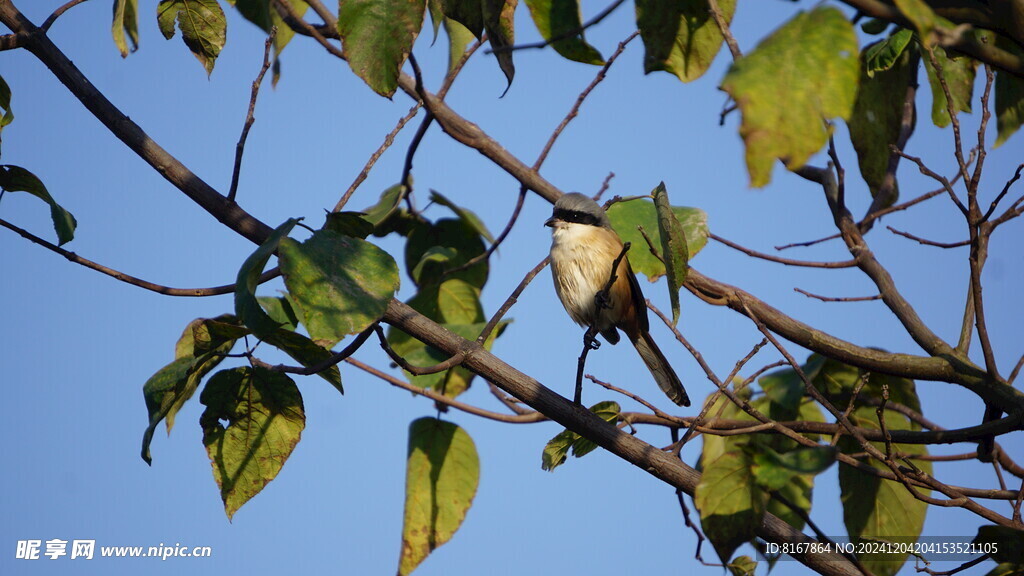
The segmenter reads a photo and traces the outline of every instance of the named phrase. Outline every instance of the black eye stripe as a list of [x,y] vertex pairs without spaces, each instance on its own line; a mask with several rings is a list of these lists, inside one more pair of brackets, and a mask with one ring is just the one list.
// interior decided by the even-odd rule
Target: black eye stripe
[[599,226],[600,222],[599,218],[591,214],[585,212],[574,210],[570,210],[559,208],[555,208],[553,215],[554,217],[563,221],[595,226]]

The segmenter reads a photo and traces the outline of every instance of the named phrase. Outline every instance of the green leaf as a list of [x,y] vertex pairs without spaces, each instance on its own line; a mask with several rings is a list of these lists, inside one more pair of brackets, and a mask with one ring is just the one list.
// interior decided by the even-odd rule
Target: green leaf
[[257,300],[262,308],[270,317],[275,322],[283,329],[291,331],[296,330],[299,324],[299,319],[287,295],[280,297],[258,297]]
[[[831,402],[844,406],[849,402],[849,398],[864,373],[859,369],[831,359],[823,359],[820,355],[812,354],[806,366],[817,366],[812,375],[810,370],[806,371],[814,384]],[[881,399],[883,387],[887,387],[890,400],[904,405],[920,413],[921,407],[913,380],[875,373],[871,373],[861,391],[861,395]],[[912,429],[917,430],[921,428],[917,423],[911,423]]]
[[569,451],[573,444],[580,437],[576,433],[566,429],[559,433],[548,442],[542,452],[542,470],[547,471],[552,471],[566,461]]
[[763,187],[769,183],[774,160],[781,159],[790,170],[800,168],[827,143],[830,130],[823,121],[833,118],[848,119],[852,113],[859,73],[857,39],[852,26],[840,10],[828,6],[800,13],[742,58],[735,62],[723,81],[722,87],[736,102],[742,113],[741,135],[746,145],[746,161],[752,187]]
[[[330,351],[318,345],[308,338],[295,332],[284,329],[280,329],[266,337],[264,341],[280,349],[303,366],[307,368],[318,364],[333,356]],[[338,365],[332,365],[316,374],[331,384],[335,389],[344,394],[340,372]]]
[[795,419],[805,392],[805,385],[794,369],[790,368],[784,368],[764,375],[757,381],[777,411],[786,415],[779,419],[786,420],[791,420]]
[[448,72],[450,73],[457,65],[466,51],[467,47],[474,39],[473,33],[460,23],[450,18],[444,18],[443,25],[449,40],[449,57]]
[[[805,514],[809,514],[812,506],[812,496],[814,481],[814,475],[799,475],[792,476],[791,481],[774,492],[787,500],[787,502]],[[804,517],[788,505],[782,504],[780,500],[773,497],[768,501],[767,508],[768,512],[778,517],[797,529],[802,530],[805,525]]]
[[979,526],[974,543],[983,545],[988,544],[994,544],[994,552],[989,556],[998,563],[1008,563],[1018,565],[1024,564],[1024,531],[1008,527],[993,525]]
[[[917,500],[901,483],[888,481],[862,472],[842,463],[839,469],[839,478],[845,525],[852,542],[857,543],[867,540],[880,540],[901,543],[916,542],[921,532],[928,507],[927,503]],[[863,554],[858,557],[869,571],[879,576],[892,576],[897,573],[907,558],[907,554]],[[850,416],[854,425],[877,430],[879,426],[874,407],[863,407],[855,410]],[[905,416],[890,411],[886,413],[886,422],[888,430],[910,430],[915,428]],[[925,445],[892,444],[893,451],[914,455],[928,454]],[[845,453],[863,452],[859,444],[848,437],[840,439],[839,448]],[[930,461],[915,460],[914,464],[929,475],[933,469]],[[871,443],[884,452],[884,443]],[[880,468],[886,468],[880,464],[870,464]],[[918,488],[921,492],[927,494],[928,490]]]
[[26,192],[46,202],[50,208],[51,217],[58,240],[58,244],[62,245],[72,240],[77,226],[77,222],[73,215],[62,207],[53,199],[40,179],[26,169],[11,165],[0,165],[0,188],[8,192]]
[[723,563],[726,563],[740,545],[753,539],[765,513],[767,496],[756,484],[752,473],[750,456],[741,450],[728,450],[712,460],[702,459],[703,472],[695,493],[694,502],[700,513],[701,522],[705,535],[710,540]]
[[922,0],[895,0],[894,2],[901,13],[911,21],[923,39],[927,41],[937,23],[937,17],[930,7]]
[[588,64],[602,65],[604,61],[599,51],[586,42],[582,26],[580,7],[578,0],[526,0],[533,21],[544,40],[550,42],[555,38],[559,38],[550,44],[557,52],[567,59]]
[[0,110],[3,110],[3,116],[0,116],[0,131],[14,120],[14,114],[11,105],[12,94],[9,86],[1,75],[0,78]]
[[[542,470],[551,471],[564,463],[570,450],[578,458],[588,454],[598,447],[595,443],[573,431],[566,429],[559,433],[548,442],[542,452]],[[619,404],[613,401],[603,401],[592,406],[589,410],[610,424],[616,424],[621,410]]]
[[473,34],[477,39],[481,38],[484,28],[482,5],[482,0],[440,0],[442,10],[445,16],[455,21],[460,24]]
[[452,279],[441,283],[438,290],[438,307],[442,323],[461,324],[473,324],[485,322],[482,306],[480,302],[480,293],[479,289],[462,280]]
[[[661,261],[650,253],[648,244],[637,227],[642,227],[652,241],[655,241],[654,234],[659,225],[658,214],[654,203],[642,200],[633,200],[626,202],[619,202],[611,206],[607,213],[613,227],[624,242],[630,242],[632,246],[628,253],[629,262],[635,272],[645,274],[652,282],[666,274],[665,267]],[[685,234],[685,242],[691,259],[706,245],[708,236],[707,215],[702,209],[686,207],[673,207],[673,211]]]
[[[445,266],[446,269],[457,268],[487,250],[477,231],[463,220],[444,218],[435,223],[417,226],[409,235],[405,250],[405,259],[407,271],[414,280],[420,277],[414,269],[423,259],[427,252],[439,248],[449,248],[456,253]],[[486,283],[489,272],[489,263],[485,259],[469,268],[449,275],[445,279],[461,279],[472,285],[482,289]],[[428,277],[425,282],[417,282],[421,286],[436,281],[437,277]]]
[[[222,339],[216,335],[218,330],[211,331],[206,324],[213,322],[230,324],[234,317],[222,316],[214,320],[196,319],[187,325],[176,345],[175,360],[154,374],[142,387],[149,418],[149,423],[143,435],[141,456],[147,464],[151,464],[150,446],[154,432],[161,421],[166,420],[167,434],[173,427],[175,416],[187,400],[191,398],[203,377],[219,364],[235,343],[235,339]],[[195,337],[197,332],[206,336],[205,340],[197,341]]]
[[342,40],[344,53],[353,71],[377,93],[389,98],[393,95],[397,87],[401,69],[410,52],[422,26],[426,2],[421,0],[339,0],[338,29]]
[[[1001,70],[997,70],[995,82],[995,113],[997,120],[997,135],[995,146],[1000,146],[1019,129],[1024,119],[1024,79]],[[1024,51],[1012,42],[1000,37],[996,42],[997,46],[1013,53],[1024,59]],[[4,123],[0,121],[0,127]]]
[[367,220],[362,213],[354,212],[329,212],[326,216],[326,221],[323,228],[344,235],[362,239],[367,238],[374,230],[374,224]]
[[1001,563],[986,574],[986,576],[1024,576],[1024,564]]
[[200,424],[203,430],[203,441],[212,465],[214,478],[220,489],[227,516],[230,520],[237,510],[275,478],[299,441],[305,425],[305,416],[301,395],[295,383],[284,374],[259,368],[242,367],[219,372],[212,377],[203,390],[200,400],[206,407],[200,419]]
[[224,343],[233,342],[247,335],[251,332],[240,323],[236,316],[226,314],[213,319],[200,319],[190,324],[192,335],[191,341],[187,339],[187,334],[180,339],[176,347],[176,357],[189,356],[199,356],[216,350],[221,347]]
[[[413,366],[427,367],[447,360],[450,356],[422,342],[397,329],[388,329],[387,339],[393,350]],[[473,374],[458,368],[437,373],[416,376],[406,373],[411,383],[422,388],[430,388],[450,397],[454,397],[466,390]],[[443,327],[467,340],[476,340],[485,326],[484,322],[470,324],[460,324],[442,323]],[[484,348],[490,350],[494,340],[503,332],[509,321],[505,321],[499,324],[484,343]]]
[[664,183],[662,182],[653,191],[654,202],[658,217],[658,226],[660,237],[661,254],[665,265],[673,319],[673,324],[677,324],[680,317],[679,290],[685,281],[688,271],[689,252],[687,247],[685,231],[673,212]]
[[[273,43],[275,54],[279,54],[295,35],[294,30],[288,25],[284,21],[277,10],[271,7],[271,0],[228,0],[245,19],[256,25],[265,32],[269,34],[272,28],[276,26],[277,30]],[[289,3],[297,15],[303,16],[308,8],[308,4],[302,0],[281,0]],[[274,82],[276,86],[276,77]]]
[[[682,82],[690,82],[702,76],[707,71],[723,45],[723,34],[710,14],[707,0],[636,0],[637,24],[645,45],[644,72],[663,71],[675,74]],[[735,12],[736,0],[720,0],[718,3],[725,21],[730,23]]]
[[[943,71],[943,75],[953,101],[954,114],[961,111],[970,113],[976,70],[978,62],[965,56],[954,58],[949,58],[940,46],[932,49],[936,60]],[[922,54],[932,92],[932,118],[935,125],[939,127],[946,127],[951,123],[945,93],[941,85],[938,74],[927,53]]]
[[465,223],[489,243],[493,243],[494,239],[490,232],[480,218],[473,212],[456,204],[440,193],[432,189],[430,198],[431,202],[437,203],[450,209]]
[[890,24],[889,21],[878,19],[869,19],[861,24],[861,28],[865,33],[873,35],[881,34],[887,30]]
[[[898,62],[913,38],[913,32],[904,28],[899,28],[889,37],[866,46],[862,53],[862,72],[870,78],[877,72],[889,70]],[[862,85],[864,81],[862,76]]]
[[242,321],[258,338],[273,334],[281,325],[265,313],[255,296],[255,290],[258,285],[259,279],[269,259],[276,250],[281,242],[299,221],[295,219],[288,219],[275,230],[266,241],[249,256],[240,268],[236,281],[235,300],[235,313]]
[[[891,147],[898,143],[903,117],[904,105],[909,85],[916,80],[917,71],[916,58],[911,66],[911,51],[901,51],[894,61],[871,72],[871,51],[876,47],[893,39],[895,35],[888,39],[867,47],[862,54],[866,74],[862,74],[852,115],[847,122],[852,143],[856,151],[861,174],[875,198],[883,188],[889,166]],[[898,199],[898,184],[893,178],[886,207]],[[912,116],[912,121],[916,121],[916,111]]]
[[366,208],[364,218],[378,228],[393,214],[397,211],[404,194],[405,188],[402,184],[396,184],[383,191],[376,205]]
[[281,240],[279,251],[279,264],[291,297],[313,341],[326,347],[334,346],[344,335],[360,333],[381,318],[399,285],[397,264],[388,253],[367,241],[341,235],[328,230],[319,230],[302,244],[290,239]]
[[745,555],[735,558],[729,563],[726,566],[732,576],[755,576],[757,561]]
[[184,43],[202,64],[209,75],[212,73],[216,59],[226,43],[226,19],[223,11],[216,0],[161,0],[157,8],[158,25],[165,39],[171,39],[175,33],[175,21],[181,32]]
[[433,418],[420,418],[410,424],[404,519],[398,574],[402,576],[408,575],[433,551],[450,540],[462,523],[475,496],[479,481],[479,458],[473,440],[463,429],[452,423]]
[[512,52],[503,49],[510,47],[514,44],[514,12],[519,0],[481,0],[483,25],[497,61],[507,80],[506,92],[511,85],[515,71]]
[[757,483],[768,490],[779,490],[791,482],[797,475],[815,475],[825,470],[835,462],[836,450],[829,446],[807,447],[800,447],[784,453],[780,453],[762,444],[753,454],[752,472]]
[[443,12],[441,0],[427,0],[427,8],[430,15],[433,32],[433,36],[431,42],[431,47],[436,42],[439,28],[445,17]]
[[[112,32],[114,41],[122,57],[126,57],[130,51],[133,52],[138,49],[139,36],[138,31],[138,0],[114,0]],[[129,51],[128,41],[132,43]]]
[[452,266],[447,266],[452,260],[458,257],[458,252],[451,248],[440,246],[433,246],[423,253],[420,259],[411,272],[412,279],[418,285],[434,284],[440,278],[444,270]]

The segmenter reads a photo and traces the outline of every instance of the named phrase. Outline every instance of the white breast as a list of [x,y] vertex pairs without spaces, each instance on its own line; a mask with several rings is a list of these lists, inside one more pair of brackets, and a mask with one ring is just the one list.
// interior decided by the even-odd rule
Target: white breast
[[596,314],[595,295],[605,287],[610,276],[611,266],[621,249],[621,244],[613,233],[597,227],[574,223],[564,223],[553,229],[550,254],[552,271],[556,292],[569,315],[577,323],[584,326],[596,326],[600,332],[606,330],[614,324],[610,312],[618,308],[619,303],[613,300],[611,309]]

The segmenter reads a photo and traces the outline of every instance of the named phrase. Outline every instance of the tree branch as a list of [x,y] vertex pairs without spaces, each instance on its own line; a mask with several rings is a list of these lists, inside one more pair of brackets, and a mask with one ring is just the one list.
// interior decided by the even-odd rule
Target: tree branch
[[[563,426],[592,440],[597,444],[652,475],[692,495],[700,479],[699,473],[670,454],[664,452],[606,422],[585,408],[575,404],[504,362],[486,350],[477,349],[467,356],[463,365]],[[453,354],[461,349],[465,341],[402,303],[391,300],[383,320],[445,353]],[[836,554],[797,553],[794,557],[820,573],[838,575],[855,575],[860,573],[850,562]],[[772,514],[766,514],[756,532],[760,537],[773,542],[814,542],[810,538]]]

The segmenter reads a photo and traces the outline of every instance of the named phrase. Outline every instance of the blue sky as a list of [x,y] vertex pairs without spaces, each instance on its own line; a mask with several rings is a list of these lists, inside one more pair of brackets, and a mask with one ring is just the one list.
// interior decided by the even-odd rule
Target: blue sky
[[[394,572],[399,554],[407,426],[416,417],[434,414],[433,405],[343,365],[344,398],[317,377],[299,379],[308,421],[303,438],[278,478],[227,522],[201,441],[198,396],[184,408],[169,439],[157,432],[151,469],[137,455],[147,418],[140,388],[149,376],[172,359],[174,343],[188,321],[233,310],[231,296],[196,299],[160,297],[84,269],[6,231],[0,233],[0,295],[6,307],[0,359],[8,411],[0,423],[7,473],[0,477],[0,574],[163,574],[293,570],[310,573],[377,574]],[[479,493],[460,531],[420,567],[416,574],[618,574],[622,571],[722,573],[693,562],[694,537],[683,525],[672,489],[601,450],[549,473],[540,471],[540,449],[561,428],[554,424],[507,425],[449,412],[475,439],[482,463]],[[556,145],[541,174],[562,189],[594,193],[610,171],[615,173],[610,194],[644,194],[664,180],[674,204],[701,207],[714,233],[759,250],[834,233],[820,190],[777,167],[770,188],[749,190],[736,114],[717,126],[725,95],[716,88],[729,62],[724,51],[704,78],[686,86],[668,74],[642,75],[642,46],[637,39],[626,51]],[[4,131],[4,162],[33,170],[80,224],[68,250],[156,283],[188,288],[230,283],[253,246],[209,217],[114,138],[27,51],[0,54],[3,76],[13,90],[16,121]],[[49,34],[90,80],[154,139],[218,190],[228,189],[235,146],[262,53],[262,32],[230,13],[227,44],[210,79],[177,38],[165,42],[156,27],[153,3],[142,2],[141,49],[122,61],[110,38],[110,3],[88,2],[63,15]],[[300,39],[285,49],[281,83],[261,92],[237,194],[242,207],[272,226],[299,215],[318,225],[412,101],[398,93],[392,102],[374,95],[351,71],[312,42]],[[565,61],[550,51],[518,51],[516,80],[503,99],[504,80],[491,56],[476,55],[449,95],[449,104],[529,164],[597,69]],[[750,259],[712,243],[692,264],[711,277],[742,287],[801,320],[858,344],[916,353],[918,349],[880,302],[836,304],[811,301],[792,287],[835,296],[871,295],[874,288],[860,272],[791,269]],[[886,220],[869,235],[871,247],[926,322],[945,339],[956,341],[966,289],[966,249],[942,251],[894,237],[885,224],[944,242],[967,237],[960,213],[941,196]],[[510,312],[515,322],[495,346],[494,353],[554,389],[570,395],[581,333],[562,311],[545,270]],[[416,198],[421,208],[433,188],[475,211],[497,233],[515,204],[518,183],[473,151],[459,145],[435,128],[428,133],[415,161]],[[990,331],[1005,374],[1019,356],[1024,232],[1017,221],[996,232],[984,282]],[[754,326],[731,311],[709,306],[683,292],[681,328],[721,377],[761,339]],[[531,194],[518,225],[493,262],[483,306],[490,314],[548,250],[547,203]],[[212,558],[14,561],[18,539],[94,539],[102,546],[211,546]],[[590,356],[587,371],[669,408],[628,346],[606,346]],[[979,400],[948,384],[922,382],[917,385],[926,415],[950,428],[977,424],[983,411]],[[745,52],[805,4],[774,2],[741,5],[733,28]],[[921,119],[907,151],[950,174],[952,134],[928,123],[929,97],[922,86]],[[355,209],[372,205],[381,191],[400,180],[403,155],[418,119],[400,135],[348,206]],[[0,217],[50,239],[53,234],[45,205],[25,194],[6,194]],[[812,516],[828,534],[844,534],[835,469],[817,478]],[[1021,134],[989,155],[982,201],[995,197],[1022,156]],[[712,389],[693,359],[659,326],[653,330],[695,400]],[[925,530],[933,536],[971,536],[980,520],[958,509],[932,509]],[[626,4],[588,36],[607,57],[636,24]],[[863,214],[870,200],[842,125],[836,135],[848,173],[847,196],[854,214]],[[991,466],[958,463],[937,466],[938,477],[952,485],[997,486]],[[429,87],[437,89],[448,55],[443,37],[431,48],[425,34],[415,48]],[[904,200],[936,187],[905,164],[900,173]],[[829,243],[786,255],[823,261],[849,258],[842,245]],[[18,6],[37,24],[59,3],[20,1]],[[479,382],[463,399],[495,410],[497,404]],[[524,7],[519,7],[519,42],[538,39]],[[588,386],[584,403],[612,398],[631,408],[628,400]],[[388,362],[374,345],[356,356],[381,368]],[[646,295],[667,310],[664,284],[645,285]],[[670,443],[663,429],[639,430],[656,447]],[[1021,454],[1020,433],[1002,439],[1009,452]],[[779,355],[766,348],[749,366],[774,362]],[[692,443],[683,456],[695,464],[700,443]],[[380,245],[400,255],[401,243],[387,238]],[[978,114],[964,118],[972,140]],[[411,281],[403,277],[402,297],[411,295]],[[441,218],[446,209],[432,206],[427,215]],[[943,454],[972,449],[942,447]]]

